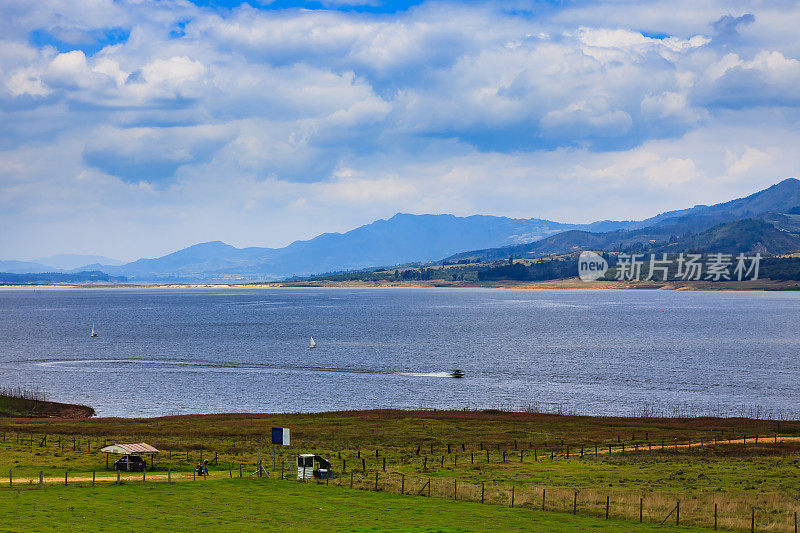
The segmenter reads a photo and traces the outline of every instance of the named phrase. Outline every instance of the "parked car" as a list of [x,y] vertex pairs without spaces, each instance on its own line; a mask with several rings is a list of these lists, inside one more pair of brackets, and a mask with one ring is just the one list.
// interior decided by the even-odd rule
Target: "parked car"
[[146,459],[136,455],[128,455],[114,462],[114,470],[129,471],[144,471],[148,465]]

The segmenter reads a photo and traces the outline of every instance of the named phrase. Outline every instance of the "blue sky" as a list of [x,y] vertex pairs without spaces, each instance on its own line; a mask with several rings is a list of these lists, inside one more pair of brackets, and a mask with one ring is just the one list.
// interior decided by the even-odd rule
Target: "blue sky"
[[31,258],[63,253],[95,253],[125,259],[162,254],[200,241],[221,240],[240,246],[279,246],[327,231],[343,231],[398,212],[476,214],[545,218],[569,222],[647,217],[661,211],[740,197],[796,174],[799,161],[800,43],[796,38],[800,7],[793,2],[637,2],[621,0],[594,2],[302,1],[70,0],[8,0],[0,9],[0,258]]

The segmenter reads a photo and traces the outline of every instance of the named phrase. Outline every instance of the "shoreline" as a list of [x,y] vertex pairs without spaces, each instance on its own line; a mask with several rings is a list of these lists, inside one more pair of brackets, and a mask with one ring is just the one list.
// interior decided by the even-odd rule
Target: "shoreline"
[[164,283],[142,284],[58,284],[36,285],[32,284],[8,285],[0,285],[0,290],[21,290],[110,289],[242,289],[283,288],[454,288],[512,289],[545,290],[662,290],[685,291],[800,291],[800,282],[791,280],[777,280],[765,279],[742,281],[668,281],[664,282],[652,281],[602,281],[584,282],[577,278],[539,281],[455,282],[438,280],[430,281],[367,282],[361,281],[290,281],[255,283]]

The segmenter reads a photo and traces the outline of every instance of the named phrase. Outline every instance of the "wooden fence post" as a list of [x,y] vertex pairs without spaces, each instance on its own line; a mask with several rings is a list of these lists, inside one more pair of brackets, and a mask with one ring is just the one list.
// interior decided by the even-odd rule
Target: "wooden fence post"
[[605,517],[607,520],[609,516],[609,512],[610,498],[608,495],[607,498],[605,512]]
[[43,486],[43,471],[40,471],[39,474],[39,487],[42,488]]
[[458,479],[454,478],[454,501],[458,500],[457,499],[457,480]]
[[715,503],[714,506],[714,530],[717,530],[717,503]]
[[546,489],[543,489],[542,500],[542,511],[546,510],[545,509],[546,491]]
[[242,475],[242,465],[240,462],[239,467],[239,476],[241,479]]
[[642,523],[643,519],[643,497],[640,497],[639,522]]
[[171,469],[168,469],[168,483],[172,482],[171,481]]
[[69,485],[68,484],[68,471],[66,471],[65,474],[65,486]]
[[386,469],[386,459],[387,458],[383,457],[383,470],[385,473]]
[[96,472],[94,469],[92,472],[92,486],[96,485],[95,484]]
[[485,483],[486,482],[481,482],[481,503],[484,503]]
[[515,507],[514,506],[515,488],[512,484],[511,499],[511,508]]
[[576,491],[574,492],[573,509],[573,513],[574,515],[577,514],[577,498],[578,492]]
[[9,471],[9,486],[12,487],[13,487],[13,476],[11,468]]
[[401,495],[404,495],[404,487],[405,475],[403,474],[401,474]]

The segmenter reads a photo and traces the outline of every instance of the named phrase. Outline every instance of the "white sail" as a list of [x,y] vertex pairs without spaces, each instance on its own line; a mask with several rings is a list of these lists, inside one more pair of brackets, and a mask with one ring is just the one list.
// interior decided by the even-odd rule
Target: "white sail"
[[95,332],[95,330],[94,323],[92,323],[91,337],[95,337],[98,335]]
[[317,345],[312,336],[310,340],[310,348],[314,348],[318,346]]

